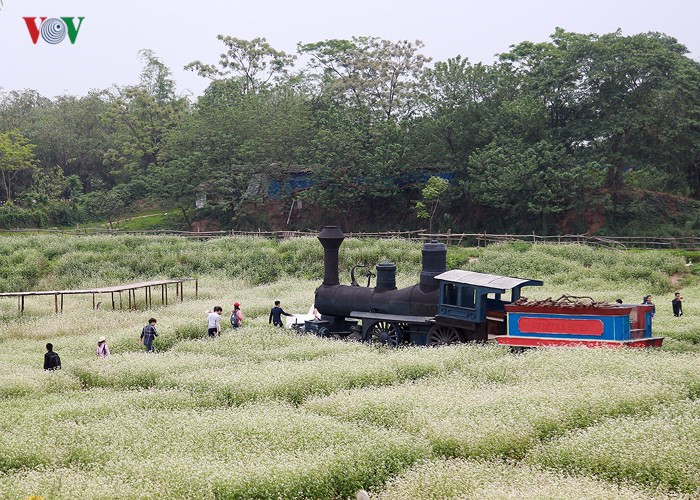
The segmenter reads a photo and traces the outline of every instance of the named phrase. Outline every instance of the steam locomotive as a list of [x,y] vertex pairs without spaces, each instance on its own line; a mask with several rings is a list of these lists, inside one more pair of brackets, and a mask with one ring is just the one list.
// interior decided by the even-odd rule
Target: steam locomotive
[[586,305],[564,301],[544,303],[521,298],[522,287],[543,285],[541,280],[516,278],[467,271],[446,269],[446,246],[436,241],[425,243],[422,248],[422,268],[418,284],[400,289],[396,288],[396,265],[385,260],[376,266],[376,287],[359,286],[353,276],[351,285],[341,285],[339,280],[338,253],[345,236],[338,226],[325,226],[318,237],[324,249],[324,281],[315,291],[315,305],[322,319],[305,321],[305,330],[324,337],[347,338],[391,346],[407,343],[418,345],[440,345],[492,339],[512,347],[525,347],[559,345],[618,346],[643,347],[661,345],[662,338],[651,337],[652,306],[592,302]]

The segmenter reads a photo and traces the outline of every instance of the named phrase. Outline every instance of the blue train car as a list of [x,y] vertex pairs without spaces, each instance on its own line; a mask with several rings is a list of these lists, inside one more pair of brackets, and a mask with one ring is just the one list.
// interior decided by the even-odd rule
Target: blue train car
[[653,306],[645,305],[616,304],[571,302],[561,299],[557,302],[526,302],[506,305],[507,321],[507,335],[498,337],[498,343],[518,347],[562,346],[611,347],[660,347],[664,337],[652,337],[652,314]]

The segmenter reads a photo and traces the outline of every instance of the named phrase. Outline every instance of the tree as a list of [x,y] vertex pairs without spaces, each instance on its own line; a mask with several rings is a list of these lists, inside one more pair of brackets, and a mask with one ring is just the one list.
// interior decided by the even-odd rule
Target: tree
[[144,176],[156,164],[159,153],[168,132],[176,127],[188,110],[187,99],[174,97],[174,83],[167,68],[149,51],[141,52],[146,64],[141,75],[141,85],[114,89],[110,94],[110,106],[103,118],[112,131],[112,144],[104,155],[104,163],[111,168],[110,172],[118,182],[128,182],[136,176]]
[[146,49],[139,50],[139,56],[145,64],[140,77],[140,83],[139,87],[145,91],[148,95],[153,96],[159,102],[170,102],[175,100],[175,82],[172,77],[172,72],[155,54],[152,50]]
[[[557,28],[550,43],[522,42],[500,58],[515,65],[524,78],[525,87],[535,96],[540,96],[548,110],[553,134],[578,155],[607,165],[607,187],[616,192],[623,186],[623,174],[626,168],[663,164],[665,171],[673,170],[673,164],[695,164],[695,152],[700,132],[694,124],[698,117],[698,91],[700,87],[700,65],[686,56],[688,50],[673,38],[659,33],[650,33],[625,36],[619,31],[603,35],[585,35],[573,33]],[[689,135],[693,140],[680,142],[685,146],[680,148],[677,139]]]
[[66,176],[77,175],[84,186],[89,190],[95,189],[105,183],[111,183],[108,167],[103,163],[104,155],[110,145],[110,130],[104,119],[109,107],[105,93],[101,92],[90,92],[85,97],[60,96],[45,104],[32,110],[23,129],[25,135],[36,145],[35,153],[39,167],[45,170],[60,167]]
[[380,118],[386,120],[399,120],[407,118],[414,114],[420,101],[420,84],[423,66],[431,60],[418,52],[425,45],[420,41],[410,42],[405,40],[394,42],[374,37],[354,37],[350,40],[331,40],[299,45],[299,52],[311,55],[311,66],[321,70],[322,91],[341,104],[361,106]]
[[0,176],[7,201],[12,201],[13,197],[13,181],[22,171],[30,171],[36,166],[36,162],[33,151],[35,147],[26,140],[17,130],[0,133]]
[[474,202],[490,209],[492,219],[502,218],[511,225],[532,227],[531,219],[539,220],[541,230],[547,234],[552,227],[555,216],[574,208],[582,212],[586,207],[582,202],[586,197],[587,191],[595,189],[592,173],[593,165],[581,165],[563,149],[545,140],[529,145],[518,139],[506,139],[500,138],[471,156],[469,163],[469,181],[464,184]]
[[12,91],[8,93],[0,94],[0,132],[14,130],[25,131],[25,127],[33,121],[34,117],[33,111],[49,105],[51,101],[47,98],[42,96],[35,90],[28,89],[23,91]]
[[421,158],[423,164],[450,165],[454,168],[460,168],[466,164],[470,155],[476,150],[487,145],[507,120],[502,119],[501,107],[520,97],[519,79],[507,64],[486,65],[480,64],[473,65],[458,55],[445,61],[436,62],[434,67],[426,70],[423,77],[424,93],[422,97],[424,112],[411,126],[413,137],[409,142],[416,145],[416,155]]
[[418,219],[429,219],[429,232],[432,233],[432,227],[433,219],[436,213],[442,196],[449,186],[449,181],[432,175],[428,180],[425,186],[421,191],[423,200],[417,202],[415,207]]
[[213,80],[226,79],[232,79],[242,82],[241,90],[243,94],[255,93],[268,88],[271,84],[276,83],[286,78],[289,70],[297,57],[275,49],[263,38],[258,37],[251,40],[245,40],[230,36],[220,35],[216,37],[227,47],[227,51],[221,54],[218,67],[198,61],[191,62],[184,68],[196,71],[199,75]]
[[[153,173],[152,178],[157,188],[153,194],[161,200],[173,201],[181,211],[184,220],[190,228],[193,223],[189,212],[195,208],[196,188],[207,181],[206,170],[202,154],[198,152],[193,152],[184,156],[173,159],[157,166]],[[212,182],[221,182],[222,178],[211,179]]]

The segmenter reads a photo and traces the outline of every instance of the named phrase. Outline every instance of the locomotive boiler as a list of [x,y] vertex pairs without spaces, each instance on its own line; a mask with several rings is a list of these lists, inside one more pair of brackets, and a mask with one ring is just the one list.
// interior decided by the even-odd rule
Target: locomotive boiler
[[392,346],[407,343],[421,345],[440,345],[492,339],[512,347],[560,345],[617,346],[641,347],[661,345],[662,339],[651,337],[651,311],[649,306],[622,305],[591,301],[587,304],[566,295],[556,301],[529,301],[520,295],[522,288],[528,286],[542,286],[542,281],[459,270],[446,270],[446,246],[436,241],[425,243],[422,248],[422,266],[418,284],[400,289],[396,288],[396,264],[384,260],[376,266],[376,286],[359,286],[353,277],[351,285],[341,285],[339,277],[339,249],[345,236],[338,226],[325,226],[318,237],[324,249],[324,281],[315,291],[315,306],[322,318],[305,322],[305,330],[327,337],[348,338]]

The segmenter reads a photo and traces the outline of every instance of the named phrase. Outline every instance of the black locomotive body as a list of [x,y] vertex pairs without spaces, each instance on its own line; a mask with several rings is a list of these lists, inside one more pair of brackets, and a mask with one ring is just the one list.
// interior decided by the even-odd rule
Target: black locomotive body
[[[323,336],[350,337],[370,342],[394,345],[404,343],[437,345],[474,340],[487,340],[489,334],[505,333],[504,314],[496,312],[487,317],[486,305],[497,306],[503,301],[489,299],[473,294],[476,301],[464,308],[450,307],[449,285],[438,278],[446,272],[446,248],[444,244],[433,241],[422,245],[422,268],[418,284],[400,289],[396,288],[396,266],[390,262],[382,262],[376,266],[376,287],[363,287],[356,284],[341,285],[339,281],[338,262],[338,252],[344,238],[343,232],[336,226],[326,226],[317,237],[324,248],[324,282],[315,292],[315,306],[321,315],[321,320],[307,322],[306,329]],[[443,300],[447,301],[447,307],[440,307]]]

